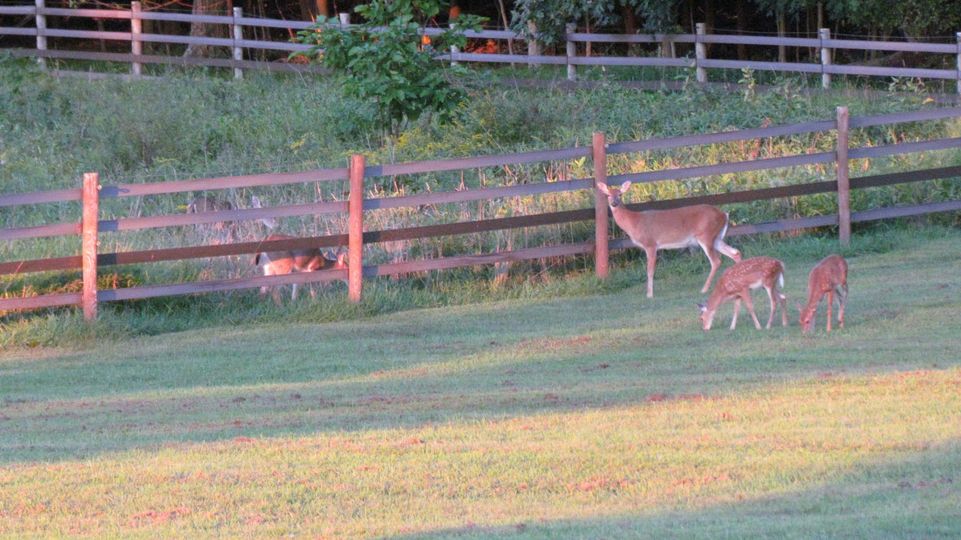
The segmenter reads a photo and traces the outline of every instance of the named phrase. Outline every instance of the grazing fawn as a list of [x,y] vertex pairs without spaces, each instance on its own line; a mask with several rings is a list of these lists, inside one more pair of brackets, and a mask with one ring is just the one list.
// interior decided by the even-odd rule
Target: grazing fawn
[[734,299],[734,311],[730,329],[735,329],[741,301],[745,304],[757,329],[762,328],[754,311],[750,290],[764,287],[770,300],[771,312],[765,328],[770,328],[778,305],[781,305],[782,325],[788,326],[786,302],[786,297],[778,290],[784,286],[784,267],[781,261],[768,257],[754,257],[739,262],[725,271],[720,278],[706,304],[698,304],[704,331],[710,330],[717,308],[727,300]]
[[[286,275],[295,272],[310,272],[319,270],[346,269],[346,252],[339,252],[334,260],[325,257],[319,248],[269,252],[262,252],[255,255],[254,264],[262,267],[265,276],[280,275]],[[295,237],[286,235],[272,234],[265,239],[268,241],[294,239]],[[292,291],[291,300],[295,300],[297,295],[297,284],[295,283]],[[279,295],[275,289],[273,296],[275,303],[280,304]],[[261,295],[265,295],[268,287],[264,286],[260,290]],[[311,286],[310,291],[311,297],[315,298],[316,294]]]
[[827,333],[832,330],[832,306],[836,292],[839,309],[838,314],[839,327],[844,328],[844,313],[848,291],[847,280],[847,264],[844,258],[839,255],[830,255],[819,262],[810,272],[808,283],[808,298],[807,305],[803,307],[797,305],[800,312],[800,323],[802,327],[802,332],[806,333],[812,330],[814,325],[817,307],[822,297],[826,294],[828,298],[827,305]]
[[700,245],[711,264],[711,271],[701,291],[705,293],[721,263],[720,253],[737,262],[741,260],[740,252],[723,241],[729,224],[728,215],[715,207],[708,205],[698,205],[666,210],[634,211],[627,209],[623,204],[621,197],[631,187],[631,182],[624,182],[619,188],[597,183],[597,189],[606,196],[615,221],[619,227],[627,233],[633,243],[645,251],[647,262],[647,298],[653,298],[653,280],[658,249],[678,249]]

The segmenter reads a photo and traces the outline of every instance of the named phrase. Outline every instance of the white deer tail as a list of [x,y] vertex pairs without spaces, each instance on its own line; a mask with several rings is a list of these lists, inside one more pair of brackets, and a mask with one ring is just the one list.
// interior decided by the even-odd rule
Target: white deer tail
[[778,276],[778,284],[780,289],[784,289],[784,274],[782,271]]
[[741,255],[740,251],[724,242],[724,238],[727,232],[730,223],[729,214],[724,212],[725,220],[723,227],[714,241],[714,248],[736,262],[741,261]]

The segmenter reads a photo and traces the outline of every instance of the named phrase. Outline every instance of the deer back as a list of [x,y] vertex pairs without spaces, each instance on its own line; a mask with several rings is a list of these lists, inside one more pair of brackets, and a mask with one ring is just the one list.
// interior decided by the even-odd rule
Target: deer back
[[701,239],[707,242],[712,242],[728,224],[727,215],[715,207],[708,205],[695,205],[673,209],[636,212],[620,207],[614,214],[616,223],[631,236],[634,241],[643,245],[666,246],[690,243],[693,239]]
[[751,288],[767,283],[772,283],[777,280],[779,275],[783,274],[784,267],[782,262],[774,258],[761,256],[745,259],[729,268],[722,274],[715,290],[720,290],[727,294],[735,294],[747,288]]
[[809,293],[813,294],[826,292],[832,290],[838,286],[846,283],[847,269],[847,264],[844,258],[839,255],[831,255],[821,260],[809,273]]

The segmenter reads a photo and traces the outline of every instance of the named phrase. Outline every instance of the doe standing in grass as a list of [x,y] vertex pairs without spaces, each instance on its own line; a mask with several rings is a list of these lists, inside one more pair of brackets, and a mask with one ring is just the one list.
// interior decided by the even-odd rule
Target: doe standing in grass
[[696,205],[666,210],[632,211],[624,206],[621,197],[632,186],[630,181],[624,183],[618,188],[598,182],[597,187],[600,192],[606,195],[615,221],[619,227],[627,233],[633,243],[645,251],[647,262],[647,298],[653,298],[653,280],[658,249],[678,249],[700,245],[711,263],[711,270],[701,292],[706,293],[714,276],[721,264],[721,253],[737,262],[741,260],[740,252],[723,241],[729,224],[728,215],[714,206],[706,205]]
[[751,295],[751,290],[763,287],[766,291],[770,300],[771,312],[765,328],[770,329],[777,307],[781,304],[782,326],[788,326],[787,316],[786,297],[778,290],[784,287],[784,266],[782,262],[770,257],[754,257],[739,262],[724,272],[715,287],[706,304],[698,304],[704,331],[710,330],[717,308],[727,300],[734,299],[734,311],[730,329],[735,329],[741,301],[745,304],[757,329],[762,329],[754,310]]
[[829,333],[832,328],[832,308],[835,293],[837,294],[839,327],[844,328],[844,313],[848,291],[847,280],[848,267],[844,258],[835,254],[823,259],[810,271],[808,285],[808,300],[805,307],[798,306],[800,313],[800,323],[804,333],[811,331],[814,325],[817,307],[822,297],[826,294],[828,298],[827,305],[827,318],[826,329]]

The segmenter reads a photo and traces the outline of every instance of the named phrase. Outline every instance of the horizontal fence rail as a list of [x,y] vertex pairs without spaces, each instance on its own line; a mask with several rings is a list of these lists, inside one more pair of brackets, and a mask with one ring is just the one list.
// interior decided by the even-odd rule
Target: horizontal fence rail
[[[537,66],[549,65],[566,66],[568,79],[575,80],[577,66],[634,66],[696,68],[698,82],[707,83],[708,70],[738,70],[747,69],[788,73],[820,74],[824,88],[831,87],[832,75],[876,77],[906,77],[956,81],[959,94],[961,89],[961,36],[956,43],[929,43],[840,39],[832,38],[828,29],[821,29],[816,37],[782,37],[709,33],[707,25],[698,23],[694,34],[604,34],[577,32],[573,24],[561,37],[563,54],[547,55],[536,44],[540,37],[502,30],[465,31],[466,37],[476,40],[506,41],[517,40],[533,44],[526,54],[504,54],[500,52],[443,51],[437,56],[440,61]],[[242,8],[234,8],[231,15],[202,15],[143,10],[139,2],[133,2],[130,10],[49,8],[40,0],[34,5],[0,6],[0,15],[33,16],[35,27],[0,27],[0,36],[36,37],[36,49],[14,49],[14,55],[67,59],[132,63],[131,73],[139,77],[141,64],[200,65],[234,69],[235,77],[241,78],[244,69],[325,72],[316,66],[245,60],[248,51],[308,52],[312,47],[290,40],[252,39],[244,33],[254,28],[287,30],[289,34],[314,27],[311,22],[243,16]],[[886,52],[922,54],[941,59],[947,57],[949,68],[895,67],[834,63],[832,51]],[[788,47],[811,51],[812,61],[781,62],[708,57],[709,45]],[[214,46],[232,51],[232,58],[189,58],[138,54],[143,43]],[[143,33],[142,21],[156,21],[227,26],[230,37],[207,37],[190,35],[185,31],[179,34]],[[52,50],[47,39],[129,42],[131,54],[95,52],[85,50]],[[48,19],[128,21],[126,29],[109,31],[50,27]],[[660,49],[657,57],[635,53],[626,56],[588,55],[587,48],[591,44],[640,46],[655,45]],[[419,33],[429,39],[446,31],[441,28],[422,28]],[[695,49],[685,57],[677,57],[676,45]]]
[[[42,204],[79,202],[84,209],[102,199],[167,195],[191,192],[338,181],[349,183],[350,199],[262,208],[236,209],[182,214],[104,219],[86,217],[79,223],[58,223],[0,230],[0,239],[8,241],[45,236],[75,236],[90,229],[97,233],[323,214],[346,215],[351,222],[363,224],[363,213],[380,210],[590,190],[599,182],[655,182],[813,164],[836,163],[836,179],[807,183],[627,204],[632,210],[661,210],[699,204],[724,205],[819,194],[838,194],[838,213],[750,224],[731,224],[731,236],[780,232],[813,227],[837,226],[841,232],[852,223],[961,210],[961,200],[849,212],[847,190],[961,177],[961,165],[847,178],[847,160],[938,150],[961,148],[961,137],[860,148],[839,147],[837,151],[607,176],[606,170],[595,167],[595,177],[369,199],[364,194],[363,179],[581,159],[589,156],[603,164],[608,154],[655,151],[837,130],[839,141],[847,141],[847,130],[909,122],[926,122],[961,118],[961,107],[848,118],[846,108],[839,108],[837,119],[734,131],[610,144],[596,137],[593,146],[497,155],[368,166],[356,155],[349,167],[276,174],[261,174],[153,183],[108,185],[84,188],[0,195],[0,207],[14,208]],[[100,267],[254,254],[263,252],[355,246],[584,222],[607,216],[606,201],[597,198],[595,207],[536,214],[370,231],[354,225],[347,232],[314,237],[96,254],[96,242],[86,242],[94,251],[75,256],[0,262],[0,275],[83,270],[87,274]],[[601,233],[594,241],[365,266],[358,256],[360,273],[336,270],[263,277],[226,279],[103,290],[0,299],[0,311],[20,310],[77,305],[83,300],[106,302],[346,279],[352,290],[360,291],[360,279],[416,272],[547,258],[594,254],[599,273],[608,249],[632,248],[628,238],[612,239]]]

